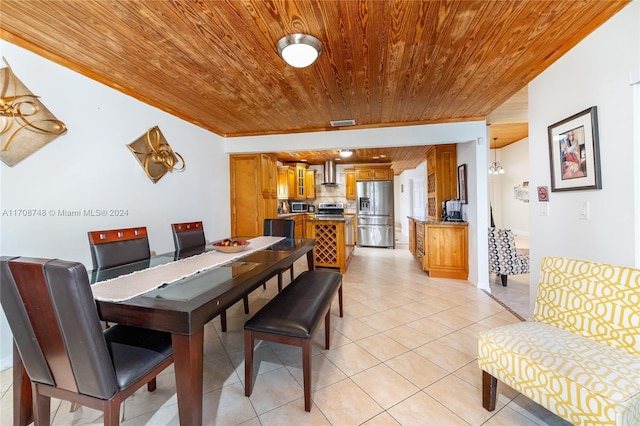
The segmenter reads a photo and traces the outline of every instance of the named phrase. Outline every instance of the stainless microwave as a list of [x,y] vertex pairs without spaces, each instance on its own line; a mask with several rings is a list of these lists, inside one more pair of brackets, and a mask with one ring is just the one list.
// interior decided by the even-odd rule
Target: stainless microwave
[[294,213],[301,212],[307,212],[308,208],[308,203],[304,202],[290,202],[290,212]]

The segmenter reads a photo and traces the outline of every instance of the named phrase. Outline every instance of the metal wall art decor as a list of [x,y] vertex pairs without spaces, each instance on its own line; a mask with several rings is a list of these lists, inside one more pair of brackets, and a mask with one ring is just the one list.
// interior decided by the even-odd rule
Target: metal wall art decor
[[599,142],[598,135],[597,108],[594,106],[548,127],[549,151],[551,171],[551,192],[560,191],[595,189],[602,189],[600,170]]
[[185,164],[183,157],[178,153],[173,151],[171,147],[166,140],[159,128],[156,126],[147,131],[145,134],[127,146],[137,159],[148,177],[155,183],[163,177],[167,172],[180,171],[184,170]]
[[12,167],[57,137],[65,133],[67,129],[64,123],[56,118],[41,102],[38,96],[33,94],[15,75],[3,56],[2,60],[6,66],[0,69],[0,159],[7,165]]

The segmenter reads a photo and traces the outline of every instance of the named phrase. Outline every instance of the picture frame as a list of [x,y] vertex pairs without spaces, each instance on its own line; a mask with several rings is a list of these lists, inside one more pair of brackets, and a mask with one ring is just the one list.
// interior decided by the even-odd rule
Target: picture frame
[[551,192],[596,189],[602,189],[600,169],[599,140],[598,136],[597,107],[593,106],[570,117],[556,123],[548,127],[548,135],[551,178]]
[[468,204],[467,193],[467,170],[466,172],[467,164],[463,164],[458,167],[458,198],[462,204]]

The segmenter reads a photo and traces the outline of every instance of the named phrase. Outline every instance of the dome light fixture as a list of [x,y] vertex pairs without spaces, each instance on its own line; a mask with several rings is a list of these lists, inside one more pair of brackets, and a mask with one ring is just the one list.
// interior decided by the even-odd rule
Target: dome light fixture
[[279,40],[276,46],[279,54],[286,63],[296,68],[303,68],[312,65],[322,52],[322,44],[316,37],[305,34],[296,33],[285,36]]
[[339,150],[339,155],[344,158],[346,158],[350,157],[353,153],[353,151],[348,149],[346,150]]

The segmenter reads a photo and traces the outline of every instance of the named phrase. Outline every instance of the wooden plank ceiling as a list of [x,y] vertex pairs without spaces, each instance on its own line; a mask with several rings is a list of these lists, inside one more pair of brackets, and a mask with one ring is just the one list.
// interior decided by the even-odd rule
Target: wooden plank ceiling
[[[180,0],[150,1],[106,0],[98,1],[2,0],[1,33],[2,38],[224,137],[336,130],[329,125],[330,120],[355,119],[355,129],[475,120],[485,118],[529,83],[533,78],[627,4],[629,0],[586,1],[390,1],[370,0],[346,1]],[[310,33],[323,43],[322,55],[312,66],[302,69],[291,68],[277,55],[276,42],[289,33]],[[397,157],[398,164],[409,164],[413,152],[391,149],[373,153]],[[510,137],[509,125],[516,124],[522,129],[523,121],[494,123],[492,131],[505,130],[500,139],[520,137],[522,130]],[[310,158],[319,154],[303,153]]]

